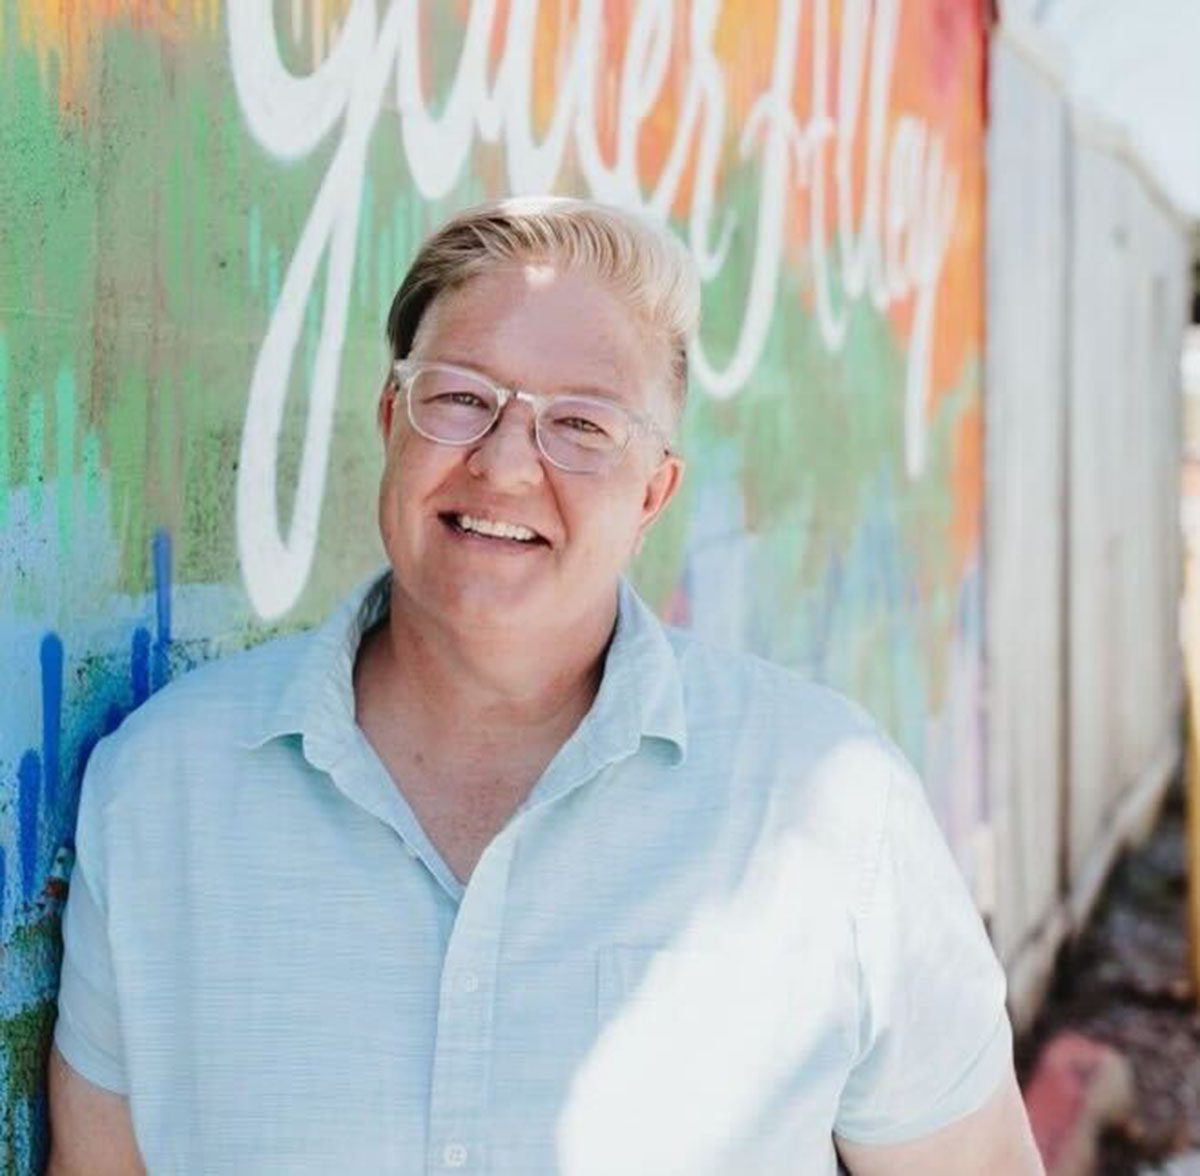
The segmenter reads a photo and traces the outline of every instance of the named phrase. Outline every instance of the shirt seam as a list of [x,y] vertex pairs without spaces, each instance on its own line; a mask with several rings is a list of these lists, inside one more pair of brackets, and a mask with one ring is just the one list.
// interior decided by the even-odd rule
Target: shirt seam
[[882,867],[882,860],[893,808],[896,789],[896,773],[894,767],[889,767],[882,814],[869,852],[863,865],[859,886],[859,893],[855,906],[856,921],[864,921],[870,917]]
[[895,767],[889,769],[881,817],[870,851],[865,855],[855,903],[852,909],[856,991],[850,1034],[855,1066],[862,1060],[865,1045],[862,1030],[862,1013],[866,996],[866,983],[865,934],[882,870],[882,862],[892,810],[895,790]]

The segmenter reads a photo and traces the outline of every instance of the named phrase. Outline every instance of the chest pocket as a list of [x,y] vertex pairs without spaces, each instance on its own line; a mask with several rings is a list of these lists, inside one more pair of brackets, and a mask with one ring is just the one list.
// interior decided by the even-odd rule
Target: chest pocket
[[686,1056],[703,1041],[712,1042],[714,1022],[728,1021],[732,1004],[740,1001],[738,967],[710,951],[658,945],[611,944],[600,949],[597,956],[597,1019],[600,1036],[607,1035],[624,1050],[640,1052],[648,1046],[681,1058]]
[[[563,1125],[563,1157],[580,1160],[577,1168],[567,1164],[563,1171],[589,1175],[620,1172],[634,1176],[739,1176],[746,1172],[834,1172],[837,1164],[831,1134],[838,1085],[822,1044],[806,1044],[800,1027],[807,1010],[804,990],[759,960],[702,947],[611,944],[596,953],[598,1038],[576,1079]],[[834,1022],[825,1026],[833,1040],[841,1037]],[[821,1005],[816,1019],[826,1022],[829,1006]]]
[[613,944],[601,948],[597,955],[597,1022],[602,1028],[623,1010],[631,1006],[636,997],[642,1003],[658,1003],[654,991],[646,987],[646,981],[653,976],[656,987],[663,983],[662,977],[664,970],[678,967],[682,954],[672,949],[660,946]]
[[768,1031],[760,1018],[772,1016],[761,1000],[755,1003],[753,967],[733,954],[675,946],[611,944],[599,949],[596,960],[598,1033],[593,1049],[576,1075],[562,1125],[564,1172],[587,1174],[619,1172],[635,1176],[721,1176],[769,1170],[748,1161],[747,1143],[763,1140],[779,1077],[771,1044],[783,1038],[778,1026]]

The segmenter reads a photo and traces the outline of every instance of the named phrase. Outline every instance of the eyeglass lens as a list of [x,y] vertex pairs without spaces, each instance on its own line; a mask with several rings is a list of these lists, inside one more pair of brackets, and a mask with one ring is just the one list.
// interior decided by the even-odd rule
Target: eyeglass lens
[[[545,403],[537,420],[537,442],[549,460],[567,470],[590,471],[600,470],[621,453],[627,443],[631,426],[628,417],[620,406],[591,398],[559,396]],[[499,414],[499,399],[493,387],[466,374],[440,369],[427,369],[414,375],[409,391],[409,407],[414,426],[430,439],[449,444],[466,444],[481,438],[491,427]]]

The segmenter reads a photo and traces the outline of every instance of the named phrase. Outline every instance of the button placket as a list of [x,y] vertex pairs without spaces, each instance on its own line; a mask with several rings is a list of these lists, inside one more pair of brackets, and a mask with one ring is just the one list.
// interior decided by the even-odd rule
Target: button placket
[[448,943],[443,967],[431,1082],[427,1172],[484,1171],[491,1060],[494,997],[497,960],[513,843],[510,828],[491,844],[480,859],[465,890]]

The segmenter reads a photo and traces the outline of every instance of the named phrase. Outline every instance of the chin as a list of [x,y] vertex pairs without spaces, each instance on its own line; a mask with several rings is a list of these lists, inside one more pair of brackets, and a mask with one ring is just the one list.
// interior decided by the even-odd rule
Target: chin
[[544,617],[552,606],[546,602],[546,591],[539,592],[527,584],[504,583],[501,578],[484,578],[480,577],[463,582],[438,584],[429,594],[430,610],[459,628],[475,633],[490,632],[511,632],[515,627],[532,635],[537,632],[537,617]]

